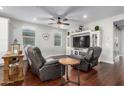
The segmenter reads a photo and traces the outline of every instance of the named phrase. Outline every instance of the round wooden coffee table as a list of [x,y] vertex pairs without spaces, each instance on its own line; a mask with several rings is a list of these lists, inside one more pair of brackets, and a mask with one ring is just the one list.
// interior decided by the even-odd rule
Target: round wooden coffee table
[[[67,57],[68,58],[63,58],[59,59],[59,63],[66,66],[66,77],[67,81],[63,83],[63,81],[61,85],[66,85],[64,84],[72,83],[80,85],[80,70],[78,68],[78,81],[77,82],[71,81],[69,80],[68,71],[68,66],[71,65],[75,65],[80,64],[80,60],[75,59]],[[61,77],[62,77],[62,76],[61,75]]]

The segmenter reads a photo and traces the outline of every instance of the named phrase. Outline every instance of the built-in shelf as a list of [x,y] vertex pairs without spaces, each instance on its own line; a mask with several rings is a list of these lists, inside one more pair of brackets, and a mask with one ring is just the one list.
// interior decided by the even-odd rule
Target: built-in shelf
[[87,52],[88,48],[74,48],[72,44],[74,43],[72,43],[73,41],[73,37],[80,36],[84,36],[89,35],[90,37],[90,47],[94,47],[97,46],[101,47],[102,45],[101,46],[102,42],[101,44],[102,40],[101,33],[100,31],[94,31],[88,30],[86,31],[78,32],[70,33],[69,37],[68,35],[67,38],[66,50],[66,54],[68,55],[72,54],[77,55],[79,55],[84,52]]

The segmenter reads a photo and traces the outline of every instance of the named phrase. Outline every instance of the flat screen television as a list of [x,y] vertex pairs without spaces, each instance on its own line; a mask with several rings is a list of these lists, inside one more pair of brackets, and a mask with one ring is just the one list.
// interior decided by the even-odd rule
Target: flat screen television
[[73,47],[76,48],[86,48],[90,47],[90,36],[88,35],[86,36],[81,36],[73,37]]

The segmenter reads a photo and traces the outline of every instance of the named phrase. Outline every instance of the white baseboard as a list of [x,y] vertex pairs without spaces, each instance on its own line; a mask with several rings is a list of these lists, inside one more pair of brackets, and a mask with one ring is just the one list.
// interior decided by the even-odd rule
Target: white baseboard
[[101,62],[109,63],[110,64],[114,64],[114,61],[102,60],[98,60]]
[[64,54],[56,54],[47,56],[44,58],[50,58],[48,57],[55,56],[66,55],[66,53]]

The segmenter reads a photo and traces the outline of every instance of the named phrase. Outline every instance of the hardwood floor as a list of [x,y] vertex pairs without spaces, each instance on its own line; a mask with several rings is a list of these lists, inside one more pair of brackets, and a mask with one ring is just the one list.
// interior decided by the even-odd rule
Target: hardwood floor
[[3,78],[3,68],[4,67],[0,66],[0,80],[4,79]]
[[[124,85],[124,61],[122,58],[121,61],[117,63],[113,64],[104,63],[100,63],[94,68],[90,71],[88,72],[80,72],[80,76],[81,86],[100,86],[98,85],[107,86],[112,86],[116,85],[114,86]],[[24,82],[20,83],[17,83],[13,85],[22,86],[20,85],[25,86],[57,86],[61,84],[60,78],[56,79],[58,80],[54,80],[43,82],[41,82],[38,77],[34,75],[28,70],[25,76]],[[71,80],[76,81],[77,75],[77,70],[74,69],[70,67],[69,70],[70,70],[69,75],[71,76],[69,76]],[[77,86],[74,84],[68,84],[65,86]]]

